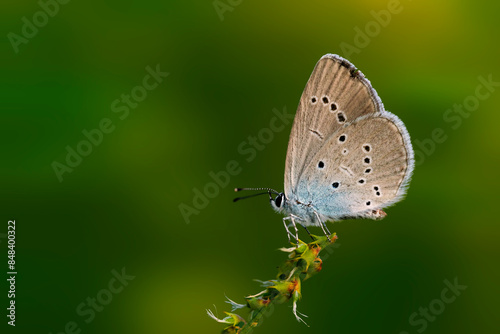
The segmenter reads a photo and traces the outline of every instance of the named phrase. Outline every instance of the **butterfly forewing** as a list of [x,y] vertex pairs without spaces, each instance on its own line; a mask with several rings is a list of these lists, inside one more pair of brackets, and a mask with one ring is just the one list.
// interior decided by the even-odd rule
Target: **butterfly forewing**
[[373,114],[384,109],[382,103],[366,78],[351,64],[346,60],[336,55],[329,54],[322,57],[317,64],[303,92],[295,118],[290,137],[287,154],[285,173],[285,194],[295,193],[297,187],[297,183],[302,174],[307,163],[323,144],[327,138],[344,125],[363,115]]

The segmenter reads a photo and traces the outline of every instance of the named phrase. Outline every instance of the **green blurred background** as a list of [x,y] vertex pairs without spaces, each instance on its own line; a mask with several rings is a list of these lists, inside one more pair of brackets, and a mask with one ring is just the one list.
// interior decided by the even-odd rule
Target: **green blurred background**
[[[212,1],[73,1],[60,5],[57,13],[45,22],[38,1],[2,1],[0,19],[3,33],[1,59],[2,209],[0,229],[2,317],[1,332],[34,333],[70,333],[73,320],[82,333],[219,333],[223,327],[208,317],[205,310],[230,311],[223,294],[236,301],[262,290],[252,279],[272,279],[285,256],[276,249],[287,245],[281,217],[273,213],[265,197],[232,204],[234,186],[268,186],[281,190],[290,123],[249,160],[237,147],[269,126],[274,109],[294,113],[303,88],[317,60],[325,53],[337,53],[349,59],[368,76],[387,108],[403,119],[420,154],[407,199],[390,209],[384,221],[356,220],[329,225],[339,235],[339,246],[325,262],[322,273],[304,283],[299,310],[308,315],[309,328],[296,322],[289,304],[280,305],[255,333],[498,333],[499,227],[497,218],[499,179],[499,86],[495,86],[467,117],[446,110],[472,101],[481,77],[500,82],[498,1],[402,1],[399,5],[386,1],[219,1],[219,14]],[[14,330],[6,324],[7,220],[17,220],[17,325]],[[74,149],[85,137],[81,131],[96,129],[104,118],[115,126],[72,171],[63,174],[61,183],[53,170],[53,162],[65,163],[68,145]],[[202,190],[212,180],[208,173],[222,171],[233,160],[239,163],[239,172],[186,223],[178,205],[193,205],[194,189]],[[157,64],[169,75],[123,118],[123,112],[115,113],[111,105],[124,94],[129,94]],[[105,297],[113,270],[122,271],[135,277],[90,321],[77,313],[78,306],[89,298]],[[437,307],[446,281],[456,280],[467,289],[424,325],[410,325],[409,317],[420,308]],[[13,48],[9,32],[22,36],[23,16],[33,23],[33,14],[41,25],[36,35]],[[388,24],[375,23],[374,12],[393,10]],[[357,35],[368,27],[370,36],[363,41]],[[429,142],[437,128],[440,142]],[[424,143],[427,153],[416,143]]]

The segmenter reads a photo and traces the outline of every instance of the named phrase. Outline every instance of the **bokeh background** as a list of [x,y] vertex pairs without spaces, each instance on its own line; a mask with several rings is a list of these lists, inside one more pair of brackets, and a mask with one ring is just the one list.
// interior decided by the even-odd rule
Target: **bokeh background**
[[[39,2],[2,1],[0,14],[3,37],[1,44],[1,181],[2,221],[0,225],[1,332],[47,333],[219,333],[224,326],[210,319],[204,310],[230,311],[223,294],[238,302],[262,289],[252,279],[272,279],[285,256],[276,249],[288,245],[280,217],[273,213],[265,196],[233,204],[234,186],[267,186],[282,190],[285,156],[291,123],[278,132],[249,160],[237,148],[268,126],[275,109],[293,114],[306,82],[317,60],[325,53],[337,53],[351,60],[371,81],[386,106],[406,123],[416,150],[421,151],[407,199],[388,210],[388,217],[381,221],[356,220],[329,225],[340,236],[334,254],[325,261],[323,272],[303,284],[299,310],[308,315],[309,328],[296,322],[289,304],[280,305],[255,333],[493,333],[498,331],[499,231],[498,223],[500,86],[491,86],[490,95],[464,116],[446,110],[473,101],[481,77],[500,83],[498,2],[492,1],[310,1],[71,1],[60,6],[34,36],[14,48],[8,33],[22,34],[23,25],[41,10]],[[54,161],[65,163],[68,146],[74,149],[85,137],[81,131],[98,128],[102,119],[109,119],[114,127],[60,183],[53,168]],[[11,329],[6,320],[7,220],[17,220],[17,327]],[[110,105],[142,83],[148,67],[157,67],[170,74],[122,119]],[[209,173],[224,171],[231,160],[239,163],[238,173],[186,222],[178,206],[193,206],[194,189],[203,190],[212,180]],[[104,299],[114,270],[122,272],[136,277],[91,319],[76,312],[79,305],[99,296]],[[409,324],[409,317],[420,308],[436,307],[447,280],[468,287],[424,326]],[[393,10],[388,24],[376,23],[374,12]],[[436,130],[440,142],[429,143]],[[369,27],[369,37],[359,37]]]

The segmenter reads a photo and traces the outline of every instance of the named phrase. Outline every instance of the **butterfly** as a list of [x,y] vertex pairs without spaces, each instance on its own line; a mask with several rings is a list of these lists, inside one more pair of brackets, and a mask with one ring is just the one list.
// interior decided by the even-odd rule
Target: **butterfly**
[[[381,219],[387,216],[383,209],[396,203],[405,196],[414,168],[414,155],[409,134],[403,122],[395,115],[385,110],[381,100],[368,79],[347,60],[335,54],[326,54],[317,63],[305,87],[295,117],[290,136],[286,158],[284,181],[284,192],[280,193],[270,188],[237,188],[236,191],[245,190],[267,190],[272,208],[279,213],[284,214],[283,222],[288,234],[298,239],[297,223],[303,226],[310,235],[307,226],[320,226],[328,237],[330,233],[325,222],[358,218]],[[288,230],[291,224],[295,229],[295,235]]]

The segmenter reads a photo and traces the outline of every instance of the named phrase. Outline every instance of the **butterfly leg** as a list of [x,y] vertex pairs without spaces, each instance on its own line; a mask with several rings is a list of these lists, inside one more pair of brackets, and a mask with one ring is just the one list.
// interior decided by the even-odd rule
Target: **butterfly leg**
[[290,235],[294,236],[293,235],[290,231],[289,232],[288,226],[286,222],[287,220],[291,220],[291,217],[284,217],[283,219],[283,223],[285,228],[287,232],[287,235],[289,243],[291,243]]
[[295,238],[297,242],[297,247],[299,243],[298,233],[298,231],[294,218],[296,218],[300,219],[299,217],[292,215],[291,216],[290,215],[291,219],[291,220],[295,230]]
[[305,230],[314,242],[314,240],[315,240],[312,236],[310,232],[305,225],[299,223]]
[[[283,223],[287,232],[287,234],[289,242],[291,242],[290,236],[294,237],[298,244],[299,241],[298,236],[298,230],[295,221],[295,219],[300,219],[300,217],[293,215],[291,215],[291,216],[283,218]],[[289,226],[292,224],[295,230],[295,236],[291,231],[290,233]],[[291,222],[291,223],[287,225],[286,222],[288,220],[292,221]]]
[[317,212],[315,210],[314,212],[325,235],[326,237],[327,235],[328,240],[331,241],[330,238],[331,233],[328,229],[325,222],[322,221],[319,216]]

